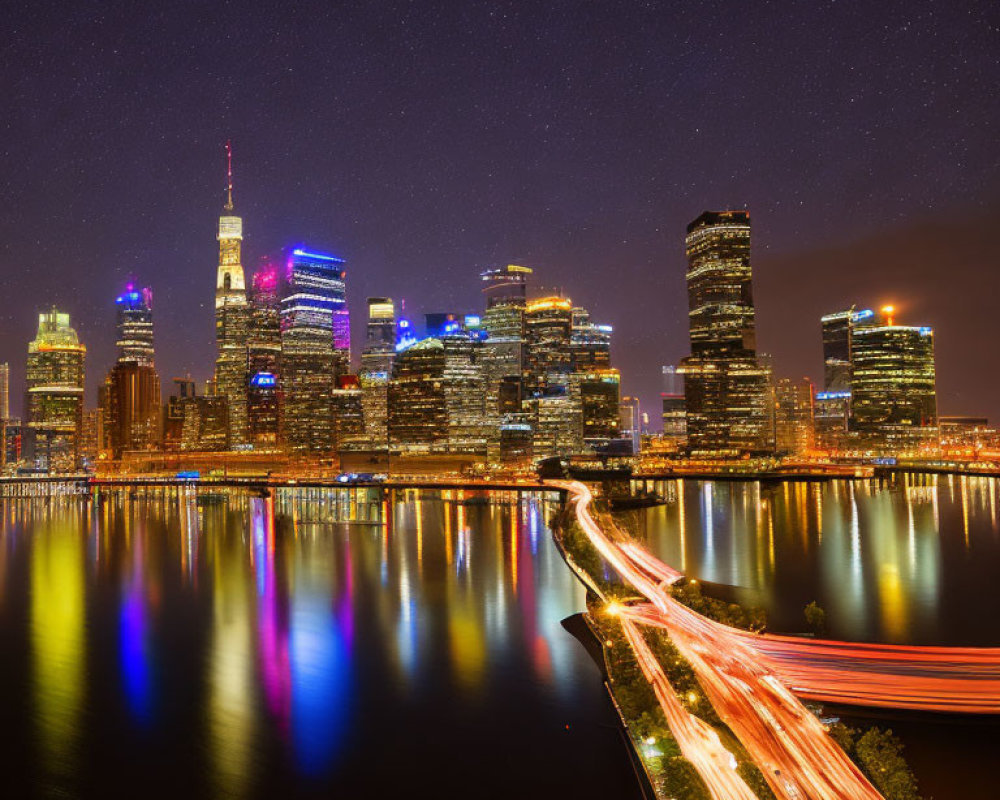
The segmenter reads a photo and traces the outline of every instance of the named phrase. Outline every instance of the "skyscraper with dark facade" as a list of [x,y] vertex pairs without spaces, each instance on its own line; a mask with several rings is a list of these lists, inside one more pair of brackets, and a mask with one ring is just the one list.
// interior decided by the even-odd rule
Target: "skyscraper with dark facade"
[[331,396],[339,375],[346,373],[349,357],[343,348],[344,338],[337,339],[338,329],[347,314],[344,259],[296,247],[288,256],[280,306],[281,346],[281,428],[284,441],[292,452],[322,453],[335,448],[335,434]]
[[227,142],[227,194],[218,229],[219,253],[215,297],[217,355],[215,373],[216,394],[225,397],[228,409],[230,447],[245,443],[247,436],[247,345],[250,317],[242,260],[242,218],[234,214],[231,151]]
[[28,455],[33,458],[35,466],[46,471],[70,471],[80,466],[80,441],[83,424],[85,347],[79,340],[76,332],[70,325],[70,316],[54,309],[40,314],[36,338],[29,343],[27,358],[25,416],[30,438]]
[[280,388],[281,337],[280,288],[280,277],[278,265],[269,262],[263,265],[253,276],[251,296],[251,323],[248,338],[248,385],[247,389],[248,441],[254,448],[275,448],[279,443],[279,422],[278,399]]
[[841,449],[848,444],[852,387],[852,352],[854,331],[875,323],[875,316],[873,310],[853,308],[825,315],[821,319],[824,366],[824,389],[814,395],[814,413],[816,444],[825,449]]
[[161,440],[161,386],[154,360],[152,294],[149,288],[138,290],[130,283],[124,292],[116,298],[118,358],[105,380],[105,390],[102,394],[101,420],[107,427],[99,446],[109,445],[113,458],[120,458],[125,451],[146,450],[158,447]]
[[691,355],[684,360],[679,371],[684,376],[688,447],[695,454],[725,456],[765,452],[769,447],[769,370],[759,362],[756,351],[754,308],[750,256],[750,218],[746,211],[704,212],[687,227],[686,243]]

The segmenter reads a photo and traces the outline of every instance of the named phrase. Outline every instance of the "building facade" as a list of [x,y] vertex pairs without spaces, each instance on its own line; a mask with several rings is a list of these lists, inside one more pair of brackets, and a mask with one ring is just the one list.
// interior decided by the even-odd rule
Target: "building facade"
[[28,455],[36,468],[50,472],[65,472],[80,468],[81,442],[84,400],[86,347],[79,341],[76,331],[71,327],[69,315],[54,309],[40,314],[36,338],[29,343],[26,370],[26,393],[25,408],[26,426],[31,438]]
[[319,453],[332,451],[336,445],[331,395],[339,375],[346,374],[350,356],[342,349],[343,336],[338,340],[338,327],[347,316],[344,260],[331,255],[296,248],[289,253],[280,304],[281,348],[281,428],[283,440],[292,452]]
[[231,447],[246,443],[248,429],[247,406],[247,347],[250,319],[250,312],[242,263],[243,220],[234,213],[231,150],[227,142],[227,197],[218,227],[219,254],[215,294],[215,311],[217,354],[214,379],[217,395],[224,397],[228,404],[229,436]]
[[113,458],[120,458],[125,451],[157,449],[161,442],[161,386],[154,359],[152,293],[149,288],[138,290],[130,283],[124,292],[116,298],[118,358],[107,376],[99,405],[101,429],[97,434],[98,449],[109,448]]
[[746,211],[704,212],[687,227],[686,243],[691,355],[683,361],[679,370],[684,378],[688,448],[693,454],[711,456],[731,456],[766,452],[770,449],[769,430],[771,415],[769,404],[770,372],[757,358],[750,258],[750,218]]

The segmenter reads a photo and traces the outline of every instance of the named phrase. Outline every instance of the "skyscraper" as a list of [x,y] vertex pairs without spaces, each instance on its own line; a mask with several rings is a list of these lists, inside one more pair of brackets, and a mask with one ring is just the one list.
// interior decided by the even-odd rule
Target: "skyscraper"
[[684,375],[688,444],[691,453],[722,456],[764,452],[769,448],[768,370],[757,359],[750,259],[750,218],[746,211],[705,212],[688,226],[686,243],[691,355],[683,361],[679,372]]
[[573,324],[573,304],[568,298],[549,296],[529,301],[525,307],[525,337],[524,376],[525,390],[528,395],[540,393],[550,387],[565,387],[574,366],[570,346]]
[[[520,414],[524,395],[523,372],[524,362],[525,314],[527,285],[534,272],[531,268],[515,265],[508,265],[499,268],[489,269],[481,273],[486,304],[480,323],[487,336],[483,352],[483,367],[486,384],[486,408],[490,433],[490,459],[495,462],[500,460],[501,434],[500,423],[505,414]],[[518,418],[507,431],[508,438],[524,437],[523,427],[526,423]],[[526,453],[522,447],[514,447],[520,455]]]
[[26,376],[26,423],[32,434],[29,453],[37,467],[49,471],[71,471],[79,466],[80,442],[83,418],[85,347],[79,340],[76,332],[70,325],[70,316],[54,309],[40,314],[36,338],[29,343]]
[[227,199],[220,219],[218,232],[219,252],[215,298],[217,354],[215,374],[216,393],[225,398],[229,408],[228,414],[230,446],[242,445],[247,439],[247,345],[250,313],[242,264],[242,219],[234,214],[231,147],[227,141]]
[[573,372],[578,372],[611,367],[610,350],[612,326],[605,324],[596,324],[591,321],[589,312],[581,307],[574,307],[572,313],[572,326],[569,346],[571,354]]
[[848,310],[825,315],[821,319],[824,361],[824,391],[829,392],[851,391],[851,368],[852,332],[856,329],[874,323],[874,312],[868,309],[858,311],[853,307]]
[[800,455],[812,448],[814,439],[813,398],[813,384],[807,377],[796,381],[781,377],[775,384],[775,431],[777,452],[794,455]]
[[345,275],[344,260],[331,255],[295,248],[288,256],[280,307],[281,341],[281,409],[282,433],[287,446],[294,452],[329,452],[335,447],[335,433],[331,397],[338,375],[345,373],[350,357],[338,344],[336,327],[346,316]]
[[[147,287],[139,291],[130,283],[124,292],[116,298],[118,359],[107,376],[102,396],[100,421],[108,427],[98,439],[107,441],[115,458],[120,458],[125,451],[150,449],[159,445],[161,432],[160,415],[160,380],[154,364],[152,292]],[[104,442],[98,441],[98,446],[103,448]]]
[[396,323],[395,306],[391,297],[369,297],[367,301],[368,315],[365,346],[362,352],[361,359],[362,370],[381,372],[388,372],[391,368],[392,359],[395,353],[396,343]]
[[407,452],[440,452],[485,454],[487,441],[484,381],[481,362],[482,341],[459,332],[454,335],[421,340],[397,354],[388,391],[388,434],[391,447]]
[[396,351],[397,329],[395,305],[392,299],[387,297],[371,297],[367,299],[368,315],[365,347],[361,356],[361,367],[358,376],[362,400],[365,437],[370,447],[383,449],[387,444],[387,421],[388,384]]
[[874,312],[869,309],[857,310],[853,306],[849,309],[824,315],[821,320],[824,366],[824,391],[815,393],[814,404],[814,417],[816,444],[825,449],[841,449],[848,444],[852,379],[852,352],[854,331],[874,323]]
[[251,322],[248,340],[248,370],[249,382],[247,390],[248,435],[250,444],[257,448],[273,448],[279,444],[279,422],[278,399],[280,386],[281,332],[280,318],[279,273],[277,265],[267,262],[253,276],[251,298]]
[[686,447],[687,437],[686,404],[684,390],[683,375],[679,373],[675,366],[662,366],[663,389],[661,393],[662,411],[663,437],[666,444],[674,450]]
[[0,419],[6,420],[10,418],[9,389],[9,364],[5,362],[0,364]]
[[916,327],[895,324],[892,307],[885,307],[883,322],[855,329],[852,334],[851,359],[851,428],[865,444],[892,449],[908,449],[930,441],[936,433],[937,410],[936,399],[936,378],[933,329],[925,326]]

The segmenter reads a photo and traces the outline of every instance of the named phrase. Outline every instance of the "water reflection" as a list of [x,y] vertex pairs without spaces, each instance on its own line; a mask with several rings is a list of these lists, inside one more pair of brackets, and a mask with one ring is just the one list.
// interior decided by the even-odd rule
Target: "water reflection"
[[[569,746],[588,763],[561,783],[583,797],[633,790],[626,762],[614,743],[606,706],[596,669],[560,622],[584,606],[584,595],[552,544],[546,524],[556,498],[544,495],[480,496],[459,492],[327,496],[289,490],[267,497],[160,490],[107,495],[94,501],[21,501],[3,504],[0,550],[0,646],[15,653],[23,624],[31,658],[23,670],[9,658],[0,682],[0,702],[18,696],[21,681],[31,688],[31,707],[12,723],[25,726],[36,741],[25,764],[0,752],[0,766],[14,788],[42,783],[64,793],[98,796],[124,788],[110,769],[88,774],[89,753],[113,753],[155,742],[142,757],[183,771],[195,797],[251,797],[272,790],[290,796],[330,787],[398,794],[422,783],[456,790],[514,737],[527,748],[495,783],[511,791],[540,774],[535,760]],[[474,734],[478,750],[440,776],[440,747],[461,748]],[[384,770],[385,748],[404,737],[408,769]],[[590,735],[565,739],[569,721],[591,719]],[[141,787],[145,796],[175,796],[168,783]],[[177,705],[178,689],[194,708]]]
[[630,522],[664,560],[705,581],[743,587],[742,597],[767,606],[775,626],[797,631],[805,627],[801,609],[813,599],[826,609],[831,634],[849,639],[952,644],[996,644],[1000,639],[999,602],[992,588],[1000,566],[997,518],[998,480],[983,477],[902,475],[892,482],[844,481],[769,484],[730,482],[672,481],[654,484],[668,504],[630,515]]

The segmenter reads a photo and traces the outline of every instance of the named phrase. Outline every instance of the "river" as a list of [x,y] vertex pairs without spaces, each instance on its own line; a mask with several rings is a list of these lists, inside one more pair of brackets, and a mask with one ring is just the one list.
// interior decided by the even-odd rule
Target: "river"
[[[676,480],[649,483],[668,503],[616,517],[666,563],[709,585],[709,591],[766,608],[773,631],[800,632],[807,630],[803,609],[814,600],[825,610],[828,637],[848,640],[937,645],[1000,646],[1000,486],[996,479],[964,476],[901,475],[892,481],[760,482]],[[876,721],[900,734],[926,797],[984,800],[998,796],[992,766],[1000,739],[1000,723],[991,719],[881,713]],[[852,716],[851,720],[869,723],[875,716]],[[832,709],[848,718],[847,709]]]
[[363,514],[345,515],[335,490],[318,493],[279,489],[274,499],[173,489],[109,494],[102,499],[6,500],[0,507],[0,688],[0,773],[5,796],[192,798],[312,797],[638,797],[637,783],[598,669],[560,621],[584,608],[584,591],[560,559],[546,522],[556,508],[555,495],[527,494],[469,498],[454,492],[395,492]]

